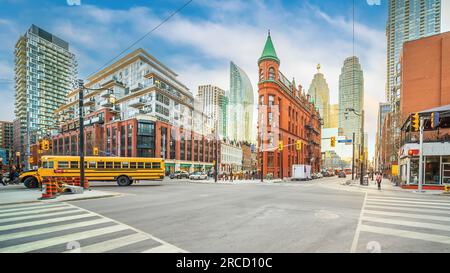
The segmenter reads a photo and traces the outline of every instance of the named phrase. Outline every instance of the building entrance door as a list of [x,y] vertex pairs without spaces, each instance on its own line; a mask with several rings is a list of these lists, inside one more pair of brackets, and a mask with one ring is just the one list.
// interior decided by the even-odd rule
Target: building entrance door
[[442,180],[442,184],[450,184],[450,163],[443,163],[442,166],[442,176],[441,174]]

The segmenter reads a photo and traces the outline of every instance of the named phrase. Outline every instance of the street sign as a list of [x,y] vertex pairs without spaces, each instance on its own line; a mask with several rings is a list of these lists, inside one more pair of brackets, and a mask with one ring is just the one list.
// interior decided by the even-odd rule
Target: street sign
[[343,140],[338,140],[338,143],[352,143],[352,139],[345,139]]

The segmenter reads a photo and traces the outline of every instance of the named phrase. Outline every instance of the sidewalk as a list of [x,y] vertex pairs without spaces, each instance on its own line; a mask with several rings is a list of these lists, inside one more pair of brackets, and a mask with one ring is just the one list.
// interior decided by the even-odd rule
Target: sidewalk
[[121,195],[120,193],[110,192],[101,191],[92,189],[86,190],[81,194],[68,194],[60,195],[54,199],[42,200],[37,199],[41,197],[42,193],[39,189],[29,189],[21,185],[10,185],[6,186],[0,186],[0,205],[19,204],[25,203],[44,202],[52,203],[57,202],[61,202],[82,200],[112,197]]
[[[357,180],[347,180],[346,183],[341,183],[341,185],[362,189],[378,191],[378,187],[376,183],[376,181],[371,181],[373,180],[369,179],[369,184],[368,186],[360,185],[360,181],[359,179]],[[417,191],[418,190],[408,189],[404,189],[398,186],[395,186],[391,181],[387,179],[383,179],[381,185],[381,190],[384,191],[392,191],[399,192],[416,193]],[[449,194],[444,194],[444,191],[436,190],[427,190],[420,194],[437,195],[447,195]],[[351,184],[347,184],[349,181]]]

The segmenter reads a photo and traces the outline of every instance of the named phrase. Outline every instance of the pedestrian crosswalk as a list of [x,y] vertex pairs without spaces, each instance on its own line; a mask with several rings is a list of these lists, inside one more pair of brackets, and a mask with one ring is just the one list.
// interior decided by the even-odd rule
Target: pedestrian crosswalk
[[[395,251],[395,245],[405,244],[414,245],[422,244],[427,246],[431,244],[435,247],[439,247],[444,251],[450,252],[450,199],[433,196],[424,196],[420,195],[408,197],[404,197],[374,194],[366,193],[366,194],[354,240],[352,246],[351,252],[365,252],[364,243],[376,241],[382,247],[389,250]],[[410,249],[411,252],[422,251],[418,249]],[[403,240],[414,240],[407,243]]]
[[68,203],[35,203],[27,204],[0,206],[0,253],[48,252],[79,253],[127,252],[164,253],[181,253],[185,251],[153,236],[122,223]]

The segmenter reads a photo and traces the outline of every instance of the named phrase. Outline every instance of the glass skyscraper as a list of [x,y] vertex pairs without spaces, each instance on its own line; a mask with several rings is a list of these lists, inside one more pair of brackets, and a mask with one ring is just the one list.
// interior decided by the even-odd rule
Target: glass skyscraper
[[253,124],[254,98],[253,89],[249,78],[243,70],[231,61],[230,66],[230,86],[228,110],[229,114],[228,132],[228,136],[231,140],[253,142],[252,134]]
[[15,79],[16,83],[15,110],[15,115],[20,123],[20,135],[16,135],[21,140],[16,142],[20,144],[15,149],[24,153],[26,144],[33,143],[38,139],[53,133],[56,128],[56,120],[54,112],[57,108],[66,103],[67,95],[72,88],[77,76],[77,63],[74,54],[69,51],[69,44],[65,41],[46,31],[34,25],[32,25],[25,34],[18,39],[15,48]]
[[347,112],[344,109],[350,108],[354,109],[356,113],[361,114],[364,107],[363,103],[364,101],[364,81],[362,68],[358,57],[354,56],[346,59],[342,68],[339,80],[339,127],[343,129],[344,135],[350,140],[355,132],[355,144],[361,144],[361,137],[362,117],[357,115],[351,111]]

